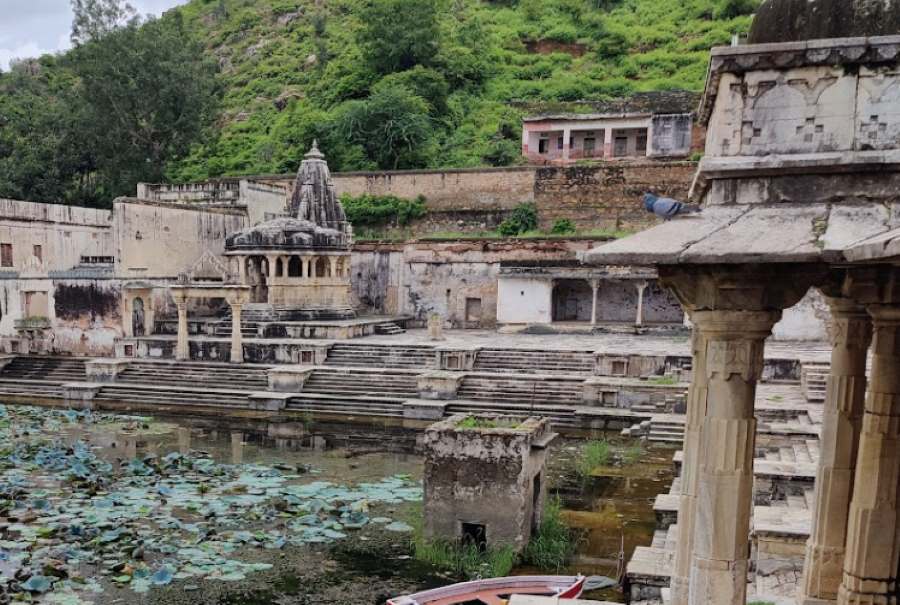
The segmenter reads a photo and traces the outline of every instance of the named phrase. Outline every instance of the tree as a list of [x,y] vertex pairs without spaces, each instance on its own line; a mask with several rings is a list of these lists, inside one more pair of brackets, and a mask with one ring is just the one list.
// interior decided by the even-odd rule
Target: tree
[[192,41],[177,13],[160,19],[151,19],[140,25],[134,22],[113,30],[74,49],[69,57],[72,70],[78,78],[78,96],[84,103],[83,139],[94,151],[97,157],[100,184],[106,199],[133,192],[137,182],[163,180],[167,164],[184,156],[205,131],[215,117],[219,98],[215,63],[204,56],[201,46]]
[[73,20],[71,34],[71,41],[76,46],[98,38],[137,19],[137,14],[135,10],[129,3],[122,0],[70,0],[73,12]]
[[417,168],[426,166],[433,129],[429,115],[430,105],[404,85],[376,90],[367,100],[346,102],[341,122],[341,130],[349,141],[364,148],[368,157],[382,169]]
[[377,73],[384,75],[413,68],[417,65],[429,65],[437,53],[440,34],[438,16],[441,3],[437,0],[371,0],[361,12],[360,18],[362,25],[358,33],[358,43],[371,69]]

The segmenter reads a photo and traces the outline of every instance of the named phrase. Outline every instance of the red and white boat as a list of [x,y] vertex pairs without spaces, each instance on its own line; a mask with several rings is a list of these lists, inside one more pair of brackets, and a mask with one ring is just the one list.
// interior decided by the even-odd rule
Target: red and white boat
[[387,601],[387,605],[457,605],[465,603],[483,603],[487,605],[502,605],[513,595],[536,595],[572,599],[577,599],[582,593],[587,578],[580,576],[517,576],[471,581],[394,598]]

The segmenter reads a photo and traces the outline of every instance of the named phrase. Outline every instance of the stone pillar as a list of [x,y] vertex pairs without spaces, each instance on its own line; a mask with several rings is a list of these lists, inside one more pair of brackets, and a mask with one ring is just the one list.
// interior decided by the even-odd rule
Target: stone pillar
[[330,269],[329,278],[333,278],[337,277],[337,264],[338,258],[335,256],[330,256],[329,259],[329,265]]
[[900,306],[872,305],[868,309],[873,318],[874,334],[871,378],[863,419],[847,528],[847,537],[842,579],[837,601],[838,605],[892,605],[897,603],[898,543],[898,485],[900,481]]
[[645,281],[641,281],[636,284],[638,295],[637,307],[635,325],[638,326],[643,326],[643,311],[644,293],[649,284]]
[[232,363],[243,363],[242,326],[241,316],[242,314],[242,303],[238,302],[229,302],[232,314],[231,352],[230,359]]
[[614,145],[613,132],[613,128],[609,127],[605,127],[604,133],[605,137],[604,141],[603,152],[605,157],[609,158],[613,156]]
[[702,424],[706,415],[707,391],[706,352],[706,340],[697,327],[692,330],[692,370],[693,378],[688,392],[683,445],[683,456],[677,525],[677,540],[670,584],[671,590],[671,605],[687,605],[689,594],[691,561],[693,546],[698,477],[699,451]]
[[571,134],[571,130],[568,128],[564,128],[563,133],[563,140],[562,159],[567,162],[570,158],[571,144],[570,145]]
[[247,270],[247,257],[243,256],[237,256],[238,264],[239,264],[238,269],[239,279],[241,285],[248,285]]
[[597,323],[597,304],[598,300],[599,280],[597,279],[591,279],[590,283],[592,290],[592,298],[591,321],[591,325],[596,327]]
[[867,353],[871,339],[871,320],[863,307],[843,298],[829,298],[832,317],[832,340],[831,369],[828,379],[820,446],[820,454],[815,485],[815,505],[810,536],[807,546],[801,595],[803,599],[835,599],[841,582],[848,515],[853,484],[863,412],[865,405]]
[[189,348],[188,325],[187,300],[176,301],[178,320],[178,327],[176,351],[176,360],[183,361],[189,360],[190,352]]
[[308,257],[300,256],[301,272],[301,276],[304,278],[310,278],[310,262]]
[[693,605],[724,604],[744,604],[746,598],[756,421],[754,414],[756,384],[762,373],[764,342],[782,313],[773,311],[731,311],[694,311],[692,318],[706,343],[706,413],[700,429],[696,506],[689,603]]

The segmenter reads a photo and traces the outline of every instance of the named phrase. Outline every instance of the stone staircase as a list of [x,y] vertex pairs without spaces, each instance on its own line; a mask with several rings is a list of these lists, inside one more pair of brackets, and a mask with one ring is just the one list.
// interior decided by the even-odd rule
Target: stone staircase
[[390,368],[403,368],[418,369],[434,367],[435,359],[434,348],[427,346],[405,345],[401,346],[354,343],[336,343],[329,349],[325,364],[330,365],[351,367]]
[[349,417],[380,417],[403,418],[403,399],[384,397],[359,397],[349,400],[345,397],[336,397],[331,395],[311,393],[306,393],[288,400],[286,407],[287,411],[315,414],[338,414]]
[[121,384],[113,383],[108,386],[104,386],[94,397],[94,403],[111,402],[126,402],[137,405],[168,406],[176,407],[248,409],[247,391],[234,391],[222,389],[194,388],[144,385],[140,384]]
[[376,334],[383,335],[395,335],[402,334],[406,332],[406,330],[402,328],[394,322],[386,322],[375,325],[375,330]]
[[819,441],[814,439],[807,439],[802,441],[796,441],[788,445],[767,450],[764,455],[765,460],[776,462],[808,464],[814,464],[818,462],[819,456]]
[[471,400],[521,404],[527,406],[534,403],[574,406],[582,405],[583,398],[582,391],[583,379],[575,377],[541,376],[529,375],[503,375],[483,374],[470,374],[464,377],[458,391],[458,398]]
[[330,369],[315,369],[303,388],[304,393],[308,392],[353,397],[369,395],[397,397],[416,397],[418,393],[417,378],[418,374],[414,372],[398,370],[383,370],[373,371]]
[[682,444],[684,439],[684,428],[685,416],[681,415],[665,414],[658,414],[651,417],[647,437],[648,441],[652,442],[661,443]]
[[823,402],[826,396],[827,378],[830,372],[830,364],[826,363],[810,363],[801,364],[801,386],[807,401],[814,402]]
[[81,382],[86,381],[85,361],[78,359],[51,357],[37,357],[26,356],[14,358],[0,373],[0,379],[11,380],[44,381],[50,383]]
[[265,367],[232,366],[223,364],[213,364],[178,362],[169,363],[161,362],[133,362],[117,376],[116,381],[120,383],[155,385],[175,387],[195,387],[208,384],[211,389],[229,389],[245,391],[263,391],[268,389],[268,381]]
[[493,349],[487,348],[478,351],[474,365],[475,370],[490,372],[546,373],[593,374],[594,362],[593,353],[586,351],[550,351]]

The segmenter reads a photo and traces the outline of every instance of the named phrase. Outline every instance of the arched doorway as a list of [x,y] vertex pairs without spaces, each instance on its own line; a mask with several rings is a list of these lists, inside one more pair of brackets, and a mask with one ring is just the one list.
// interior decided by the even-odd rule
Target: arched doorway
[[315,267],[315,277],[327,277],[328,265],[327,261],[325,257],[319,257],[316,262]]
[[582,321],[591,321],[591,307],[593,299],[593,293],[591,287],[585,280],[569,279],[563,279],[556,282],[553,291],[552,319],[559,322]]
[[268,268],[266,259],[262,257],[251,257],[249,260],[249,283],[253,288],[253,294],[252,298],[254,303],[268,303]]
[[143,298],[135,298],[132,302],[132,332],[133,336],[137,337],[146,336],[145,321],[145,312]]

